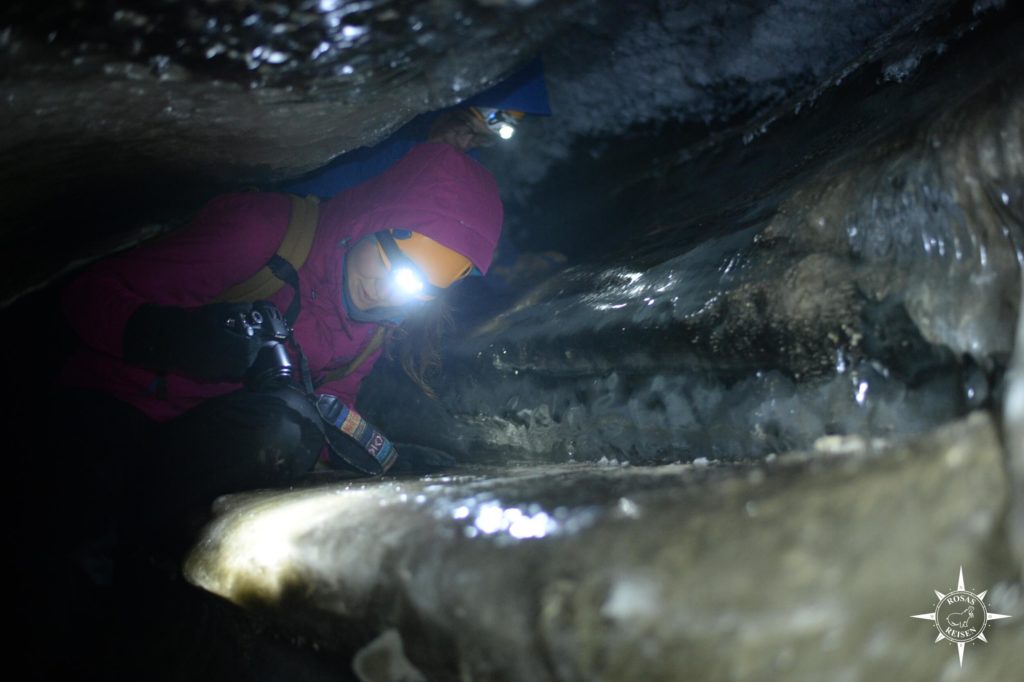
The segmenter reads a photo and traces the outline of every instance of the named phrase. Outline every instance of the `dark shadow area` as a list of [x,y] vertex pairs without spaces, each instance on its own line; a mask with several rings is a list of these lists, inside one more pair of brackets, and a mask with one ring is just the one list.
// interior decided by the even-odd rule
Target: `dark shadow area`
[[[123,433],[111,431],[110,447],[79,435],[74,425],[84,419],[110,419],[118,413],[74,403],[53,382],[75,341],[59,312],[59,294],[66,280],[23,298],[4,311],[5,327],[20,332],[3,340],[3,353],[9,356],[7,382],[17,399],[7,402],[5,443],[11,491],[5,496],[13,566],[10,614],[17,623],[9,638],[12,664],[30,680],[157,680],[167,682],[204,679],[303,680],[351,680],[350,655],[317,650],[305,639],[185,582],[179,566],[199,527],[209,518],[209,504],[198,505],[169,523],[148,525],[129,507],[117,507],[119,480],[128,480],[139,493],[164,489],[160,479],[170,473],[146,463],[147,453],[116,452]],[[132,424],[131,414],[121,424]]]

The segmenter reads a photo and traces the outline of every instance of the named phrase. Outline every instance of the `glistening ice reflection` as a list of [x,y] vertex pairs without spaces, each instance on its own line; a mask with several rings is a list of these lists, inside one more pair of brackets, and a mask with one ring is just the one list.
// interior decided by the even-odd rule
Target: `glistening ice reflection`
[[[618,252],[581,262],[538,283],[511,306],[459,337],[446,362],[449,378],[442,390],[443,409],[426,411],[418,424],[413,409],[389,412],[394,390],[365,398],[364,412],[379,416],[378,425],[394,437],[452,452],[461,460],[566,461],[575,451],[638,463],[757,457],[808,446],[822,435],[859,434],[872,438],[902,438],[991,403],[1012,346],[1024,253],[1024,149],[1020,126],[1024,95],[1019,78],[994,79],[911,127],[895,126],[883,136],[850,139],[843,155],[807,169],[801,179],[749,198],[741,214],[719,206],[694,219],[691,203],[678,200],[679,184],[666,179],[650,198],[649,224],[629,227],[650,234]],[[758,178],[724,145],[699,167],[720,170],[699,184],[708,188],[737,173],[753,182]],[[771,149],[798,145],[799,126],[761,139]]]
[[212,536],[208,536],[204,546],[218,543],[217,560],[211,565],[204,568],[204,575],[230,594],[257,591],[263,599],[274,601],[279,597],[286,581],[301,563],[300,540],[311,531],[335,516],[351,513],[374,502],[370,496],[359,490],[338,491],[327,490],[309,494],[276,495],[244,505],[220,519]]
[[[466,475],[339,484],[226,498],[185,567],[190,582],[241,605],[258,607],[323,647],[358,648],[384,631],[398,638],[408,660],[429,680],[591,680],[766,679],[821,680],[821,671],[851,666],[857,679],[873,679],[876,665],[900,679],[937,679],[948,658],[898,624],[922,609],[906,601],[907,594],[928,594],[928,571],[975,555],[1001,521],[1008,494],[997,433],[988,414],[979,413],[910,444],[895,445],[834,437],[812,452],[780,455],[762,464],[699,463],[648,467],[584,464],[468,469]],[[993,648],[972,659],[982,679],[1009,679],[1024,631],[1006,627],[992,633]],[[1017,614],[1010,591],[992,583],[993,610]]]
[[[467,528],[467,535],[475,538],[477,531],[487,534],[505,532],[517,539],[541,538],[557,528],[555,521],[545,512],[538,512],[532,515],[526,515],[521,509],[514,507],[504,509],[499,505],[491,503],[481,506],[477,513],[472,528]],[[462,506],[457,509],[454,518],[463,518],[469,514],[469,507]]]
[[[499,491],[504,484],[475,474],[404,481],[349,482],[284,492],[270,492],[226,498],[219,502],[219,517],[193,555],[188,570],[193,580],[232,599],[275,602],[304,574],[320,570],[335,571],[339,561],[344,565],[345,580],[371,581],[392,546],[387,537],[367,536],[367,529],[393,528],[396,535],[420,526],[464,538],[505,544],[575,533],[594,522],[596,511],[586,505],[503,502]],[[341,550],[330,558],[330,567],[323,563],[334,550]],[[522,478],[537,476],[535,472]]]

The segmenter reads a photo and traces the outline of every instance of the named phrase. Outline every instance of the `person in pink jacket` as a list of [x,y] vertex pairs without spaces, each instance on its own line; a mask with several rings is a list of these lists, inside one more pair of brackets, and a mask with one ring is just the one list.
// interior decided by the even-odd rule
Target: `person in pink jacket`
[[[354,462],[363,473],[383,473],[395,459],[389,443],[352,410],[361,383],[383,352],[393,352],[418,384],[434,356],[434,330],[445,288],[473,272],[486,273],[500,236],[503,211],[495,179],[480,164],[450,144],[431,142],[418,145],[383,174],[321,203],[312,248],[297,270],[274,272],[289,284],[267,298],[271,310],[290,318],[291,339],[269,344],[291,369],[284,381],[254,388],[246,378],[266,343],[255,343],[240,330],[252,322],[253,303],[224,303],[218,297],[272,262],[289,226],[293,197],[274,193],[237,193],[213,198],[186,227],[94,264],[71,284],[62,298],[65,315],[82,342],[61,375],[62,384],[78,391],[88,413],[97,410],[90,400],[117,404],[116,411],[142,416],[131,432],[142,434],[149,468],[207,496],[237,489],[284,482],[311,470],[326,450],[337,455],[354,441],[373,457]],[[386,339],[378,348],[374,337]]]

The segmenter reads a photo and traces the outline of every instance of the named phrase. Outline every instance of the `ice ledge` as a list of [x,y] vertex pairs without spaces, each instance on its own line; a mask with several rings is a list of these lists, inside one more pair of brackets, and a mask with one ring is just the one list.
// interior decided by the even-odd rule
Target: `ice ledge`
[[[187,560],[186,575],[192,583],[314,638],[321,646],[354,650],[390,629],[398,633],[405,655],[429,680],[647,680],[768,678],[820,680],[823,669],[842,679],[936,679],[956,653],[932,645],[933,633],[909,616],[932,608],[933,590],[946,588],[961,564],[977,591],[988,589],[993,610],[1018,616],[1024,615],[1003,523],[1009,492],[1000,441],[990,414],[976,413],[902,444],[871,443],[781,456],[761,465],[729,466],[713,463],[644,467],[587,464],[466,471],[465,475],[322,484],[282,493],[259,493],[222,499],[217,516]],[[1001,622],[988,633],[988,643],[964,662],[978,679],[1012,679],[1024,630]]]

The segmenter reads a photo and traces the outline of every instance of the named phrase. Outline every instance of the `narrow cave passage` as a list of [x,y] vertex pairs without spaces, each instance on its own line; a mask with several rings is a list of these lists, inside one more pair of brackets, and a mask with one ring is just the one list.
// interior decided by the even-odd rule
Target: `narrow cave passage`
[[[1013,679],[1024,634],[1024,412],[1020,310],[1024,261],[1024,17],[1012,2],[679,3],[665,0],[623,9],[592,2],[431,3],[188,3],[179,10],[148,2],[107,12],[62,2],[5,9],[0,44],[5,60],[4,200],[10,261],[4,289],[5,351],[15,395],[6,420],[12,457],[20,651],[38,679],[594,680],[943,678]],[[476,152],[504,202],[503,239],[492,274],[461,280],[446,293],[454,315],[430,398],[386,355],[363,380],[353,407],[393,443],[399,458],[383,477],[319,464],[282,484],[254,484],[179,514],[178,503],[209,481],[161,453],[132,453],[131,473],[102,467],[124,435],[111,427],[109,442],[75,438],[79,423],[121,423],[98,403],[94,413],[60,383],[61,368],[81,341],[67,323],[66,291],[100,258],[175,235],[210,200],[230,192],[269,194],[319,178],[324,166],[400,138],[439,110],[459,106],[541,57],[552,113],[523,118],[512,140]],[[994,620],[958,621],[985,638],[944,637],[935,593],[968,591]],[[125,550],[121,527],[103,525],[101,498],[123,474],[131,493],[112,505],[120,519],[157,506],[175,530],[141,524]],[[101,318],[117,314],[110,302],[88,309]],[[374,291],[352,293],[360,310]]]

